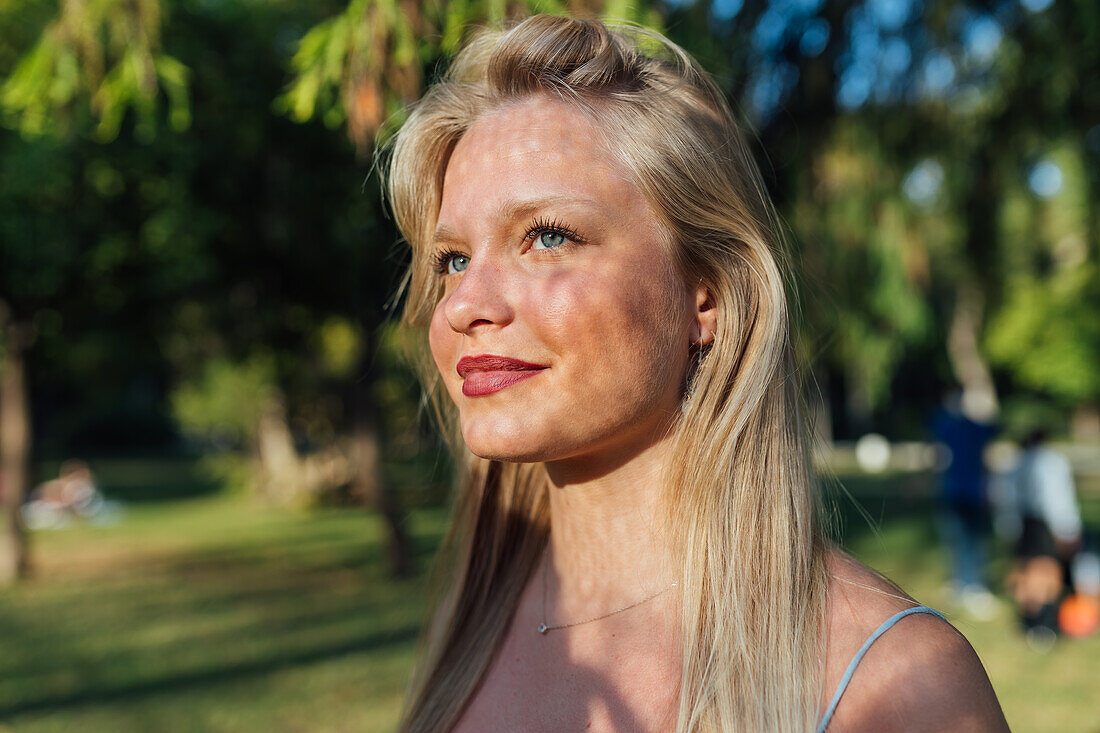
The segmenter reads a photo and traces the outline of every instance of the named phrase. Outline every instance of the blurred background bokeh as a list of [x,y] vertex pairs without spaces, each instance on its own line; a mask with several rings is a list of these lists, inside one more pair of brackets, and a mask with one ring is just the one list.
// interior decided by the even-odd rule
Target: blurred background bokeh
[[[441,535],[451,483],[451,465],[422,409],[418,387],[402,360],[393,300],[408,256],[381,201],[373,151],[475,26],[534,11],[590,13],[656,27],[697,55],[750,127],[760,163],[788,230],[799,296],[798,345],[817,390],[811,397],[830,517],[843,546],[949,616],[975,644],[1015,731],[1100,731],[1100,636],[1090,632],[1089,610],[1049,639],[1025,633],[1012,585],[1014,536],[1004,500],[972,530],[983,548],[980,595],[957,585],[942,498],[952,460],[943,415],[975,428],[983,502],[1012,493],[1025,437],[1039,429],[1069,465],[1084,527],[1072,552],[1087,559],[1100,526],[1100,4],[1093,0],[678,0],[651,3],[456,0],[0,0],[0,731],[370,731],[393,729],[421,621],[427,566]],[[1095,592],[1087,567],[1061,594]]]

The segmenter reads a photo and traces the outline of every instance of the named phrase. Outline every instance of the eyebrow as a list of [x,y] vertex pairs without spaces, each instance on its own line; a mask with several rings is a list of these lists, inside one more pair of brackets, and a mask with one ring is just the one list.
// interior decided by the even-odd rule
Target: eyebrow
[[[590,198],[558,194],[533,199],[521,200],[511,200],[502,205],[497,212],[496,217],[500,220],[512,223],[520,219],[526,218],[538,211],[554,205],[571,204],[581,204],[598,210],[598,205],[596,201]],[[456,231],[444,225],[437,227],[431,239],[432,244],[455,243],[461,243],[466,240]]]

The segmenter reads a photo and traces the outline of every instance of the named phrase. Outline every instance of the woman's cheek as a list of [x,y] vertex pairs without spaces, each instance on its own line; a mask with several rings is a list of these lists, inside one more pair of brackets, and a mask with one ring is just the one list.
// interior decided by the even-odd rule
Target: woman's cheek
[[578,326],[573,323],[578,306],[583,309],[584,295],[571,290],[558,289],[545,294],[532,305],[541,312],[540,320],[546,332],[567,336],[571,330],[575,330]]
[[532,320],[540,326],[539,330],[550,336],[559,344],[576,343],[576,339],[583,334],[599,327],[598,319],[602,311],[597,298],[602,286],[596,278],[580,269],[573,269],[545,279],[535,288],[529,288],[526,311],[532,314]]
[[438,369],[446,384],[450,384],[457,359],[455,352],[457,337],[447,321],[443,308],[442,300],[434,312],[429,328],[429,346]]

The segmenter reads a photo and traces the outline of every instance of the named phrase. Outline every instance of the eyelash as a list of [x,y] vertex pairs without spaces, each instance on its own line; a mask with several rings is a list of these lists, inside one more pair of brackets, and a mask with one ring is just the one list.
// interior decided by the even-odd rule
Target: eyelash
[[433,267],[437,273],[444,275],[448,274],[448,269],[450,262],[454,257],[463,255],[464,253],[451,249],[439,251],[432,256],[432,261]]
[[536,218],[532,224],[525,232],[524,241],[528,241],[539,235],[546,233],[550,233],[559,234],[574,243],[582,244],[586,242],[578,233],[559,219],[549,220],[541,218]]
[[[527,229],[524,234],[523,242],[530,241],[535,237],[545,233],[559,234],[573,243],[584,244],[586,240],[577,232],[559,219],[550,220],[537,217]],[[448,274],[448,268],[452,259],[457,256],[465,256],[465,253],[452,249],[446,249],[435,253],[432,257],[432,265],[436,272],[443,275]]]

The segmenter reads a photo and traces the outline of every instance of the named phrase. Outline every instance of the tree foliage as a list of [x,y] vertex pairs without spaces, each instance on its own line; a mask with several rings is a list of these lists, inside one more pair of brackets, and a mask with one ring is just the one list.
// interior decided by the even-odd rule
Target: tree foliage
[[318,116],[331,128],[346,123],[348,135],[360,151],[370,150],[376,134],[388,118],[394,126],[399,124],[406,106],[421,94],[425,70],[457,51],[463,40],[479,25],[494,24],[535,12],[556,13],[601,13],[605,17],[657,26],[660,18],[654,8],[639,7],[624,0],[561,3],[557,0],[460,0],[445,3],[416,0],[351,0],[344,11],[314,26],[304,34],[291,61],[295,76],[277,102],[277,108],[301,123]]
[[158,92],[163,92],[168,102],[168,121],[174,130],[186,130],[190,117],[187,93],[188,67],[159,48],[163,6],[159,0],[61,0],[57,17],[45,27],[34,47],[27,51],[0,88],[0,106],[9,123],[30,135],[66,132],[90,116],[96,138],[105,142],[117,136],[126,112],[131,111],[136,115],[135,134],[148,141],[155,135]]
[[[701,59],[754,129],[768,182],[790,231],[804,286],[803,338],[832,397],[842,435],[879,423],[895,433],[914,433],[940,383],[985,374],[1000,392],[1050,400],[1063,410],[1100,401],[1094,365],[1100,352],[1096,196],[1100,150],[1100,23],[1092,0],[1060,0],[1036,12],[1013,0],[964,4],[947,0],[758,0],[684,3],[570,2],[527,0],[336,0],[321,3],[173,0],[13,0],[0,7],[0,154],[0,297],[35,334],[28,375],[50,449],[143,423],[136,415],[167,411],[168,394],[214,400],[233,379],[251,379],[258,354],[265,354],[264,382],[282,404],[297,445],[307,452],[351,434],[360,419],[381,426],[397,456],[416,452],[416,402],[388,344],[385,308],[403,262],[362,155],[410,103],[475,28],[533,11],[591,13],[663,29]],[[179,407],[175,414],[196,429],[201,410]],[[228,416],[254,425],[243,407]],[[250,389],[228,391],[246,403]]]

